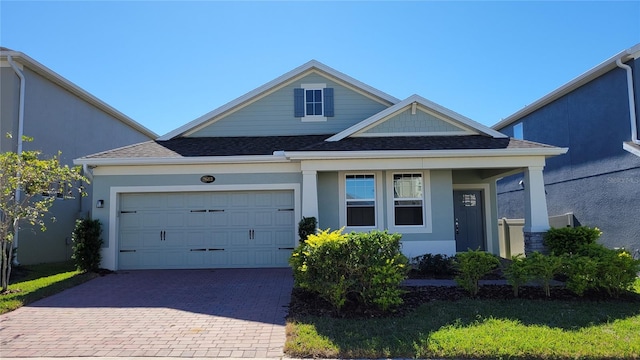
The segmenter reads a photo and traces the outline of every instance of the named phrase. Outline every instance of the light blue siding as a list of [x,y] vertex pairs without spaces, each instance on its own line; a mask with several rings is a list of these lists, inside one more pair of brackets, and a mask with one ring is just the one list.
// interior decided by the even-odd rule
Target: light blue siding
[[442,120],[432,115],[418,109],[415,115],[411,115],[411,109],[407,109],[378,125],[364,132],[372,134],[377,133],[429,133],[436,132],[440,133],[445,132],[455,132],[464,131],[464,129]]
[[[224,136],[267,136],[288,135],[335,134],[387,108],[385,105],[317,74],[310,74],[241,109],[223,117],[217,121],[191,134],[192,137]],[[314,83],[323,83],[329,88],[334,88],[334,116],[320,122],[304,122],[294,116],[294,108],[293,89],[298,88],[303,84],[311,84]]]
[[319,215],[318,224],[319,228],[324,229],[330,228],[335,230],[340,228],[339,209],[340,204],[339,199],[339,180],[337,172],[320,172],[318,175],[318,209]]

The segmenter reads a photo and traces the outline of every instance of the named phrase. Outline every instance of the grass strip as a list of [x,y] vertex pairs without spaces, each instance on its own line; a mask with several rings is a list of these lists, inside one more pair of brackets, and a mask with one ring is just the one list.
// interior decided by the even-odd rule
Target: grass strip
[[325,317],[307,317],[288,320],[285,353],[292,357],[367,358],[438,358],[453,359],[464,358],[487,359],[640,359],[640,302],[612,301],[487,300],[465,299],[457,302],[437,301],[426,303],[407,316],[398,318],[358,319],[337,319]]
[[0,315],[16,309],[20,307],[75,286],[99,276],[94,273],[86,273],[76,270],[73,262],[62,262],[60,263],[54,263],[23,266],[15,271],[16,275],[9,285],[8,292],[4,294],[0,294]]

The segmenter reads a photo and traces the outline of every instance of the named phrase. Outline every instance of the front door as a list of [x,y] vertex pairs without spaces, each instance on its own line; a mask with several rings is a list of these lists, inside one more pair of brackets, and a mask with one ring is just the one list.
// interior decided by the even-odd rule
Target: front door
[[475,250],[486,250],[485,241],[483,193],[481,190],[454,190],[454,219],[456,247],[456,252],[462,252],[470,249]]

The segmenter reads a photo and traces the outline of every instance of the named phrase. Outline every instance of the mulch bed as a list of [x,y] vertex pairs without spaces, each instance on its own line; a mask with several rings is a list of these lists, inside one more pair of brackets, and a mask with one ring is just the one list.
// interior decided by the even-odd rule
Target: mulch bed
[[[329,303],[310,292],[297,288],[293,289],[289,310],[289,318],[309,316],[348,318],[403,317],[423,304],[432,301],[457,301],[471,298],[468,292],[460,287],[436,286],[424,286],[422,287],[402,287],[407,292],[402,296],[403,304],[392,312],[383,312],[375,308],[364,308],[355,306],[348,302],[339,313],[335,312]],[[569,301],[607,301],[612,299],[606,293],[592,291],[585,294],[581,297],[563,287],[552,287],[550,292],[551,296],[547,297],[540,286],[521,286],[518,299],[514,296],[512,287],[507,285],[485,285],[480,287],[479,294],[474,298],[485,300],[499,300],[520,299],[552,301],[556,300]],[[640,294],[626,293],[616,300],[640,302]]]

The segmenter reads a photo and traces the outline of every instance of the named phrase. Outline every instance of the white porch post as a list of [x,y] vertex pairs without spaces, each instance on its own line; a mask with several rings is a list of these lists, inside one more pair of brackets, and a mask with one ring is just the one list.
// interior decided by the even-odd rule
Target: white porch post
[[302,192],[302,217],[314,217],[318,220],[318,206],[317,183],[317,171],[313,170],[302,170],[303,177]]
[[535,251],[544,252],[543,235],[550,228],[549,224],[543,175],[543,166],[538,167],[528,167],[525,171],[524,188],[525,186],[525,222],[523,230],[524,234],[525,250],[525,254],[529,254]]

